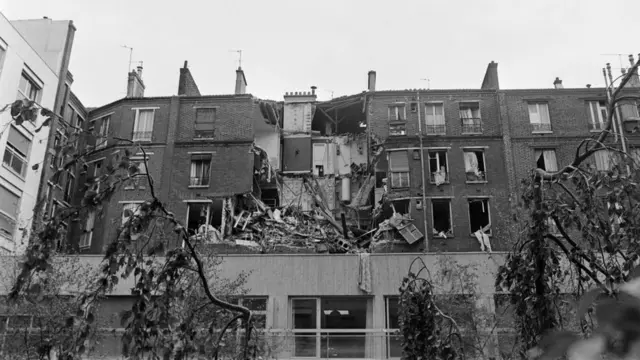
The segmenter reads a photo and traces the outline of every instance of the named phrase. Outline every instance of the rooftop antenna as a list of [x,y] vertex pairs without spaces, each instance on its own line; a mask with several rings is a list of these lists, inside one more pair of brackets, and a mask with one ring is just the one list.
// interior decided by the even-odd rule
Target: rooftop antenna
[[131,71],[132,59],[133,48],[126,45],[122,45],[123,48],[129,49],[130,54],[129,55],[128,71],[127,72]]
[[238,53],[239,56],[238,61],[238,68],[241,69],[242,55],[242,50],[240,49],[238,50],[230,50],[230,52],[234,52]]
[[622,60],[622,56],[626,55],[624,54],[599,54],[602,56],[618,56],[619,58],[620,68],[623,69],[624,69],[623,63]]
[[430,79],[428,78],[423,78],[419,80],[423,81],[427,81],[427,90],[431,89],[430,88]]

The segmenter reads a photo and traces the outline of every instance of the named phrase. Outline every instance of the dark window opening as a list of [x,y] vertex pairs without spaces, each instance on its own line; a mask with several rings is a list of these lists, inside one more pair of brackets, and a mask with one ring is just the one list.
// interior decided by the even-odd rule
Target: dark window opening
[[410,212],[410,199],[406,199],[404,200],[396,200],[392,202],[394,208],[397,213],[404,214],[409,214]]
[[490,224],[489,209],[489,203],[488,199],[469,199],[469,214],[470,220],[471,234],[479,230],[483,230],[485,233],[490,234],[492,229],[483,229]]
[[390,124],[389,127],[389,135],[392,136],[402,136],[406,135],[406,128],[405,124]]
[[189,234],[196,234],[199,232],[203,232],[208,229],[202,227],[207,224],[217,228],[221,225],[222,207],[222,200],[213,200],[213,203],[192,203],[188,205],[188,219],[187,226]]
[[468,150],[464,152],[465,168],[466,177],[467,181],[486,181],[486,176],[485,163],[484,152],[481,150]]
[[266,205],[272,207],[270,208],[274,209],[279,206],[279,199],[278,190],[276,189],[262,189],[261,192],[261,199]]
[[450,200],[432,200],[433,220],[433,233],[435,236],[439,236],[443,237],[452,235],[450,204]]

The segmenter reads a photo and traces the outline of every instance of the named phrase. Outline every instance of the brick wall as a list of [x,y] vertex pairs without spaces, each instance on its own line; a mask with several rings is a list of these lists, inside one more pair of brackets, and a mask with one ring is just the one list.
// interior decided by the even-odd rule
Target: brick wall
[[196,111],[197,107],[216,107],[215,128],[213,141],[253,141],[254,134],[253,127],[254,121],[262,118],[259,111],[258,107],[254,105],[250,95],[243,96],[215,97],[209,97],[187,98],[181,99],[179,119],[175,141],[181,142],[194,140]]

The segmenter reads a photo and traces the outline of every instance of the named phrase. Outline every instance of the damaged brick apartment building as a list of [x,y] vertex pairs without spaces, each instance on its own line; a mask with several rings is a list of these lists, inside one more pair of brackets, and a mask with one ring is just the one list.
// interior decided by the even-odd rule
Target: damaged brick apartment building
[[[145,145],[148,168],[144,167],[144,154],[131,154],[142,170],[151,173],[160,198],[178,217],[182,217],[196,240],[214,249],[224,260],[221,272],[231,277],[242,271],[252,271],[247,280],[248,295],[240,299],[262,318],[265,326],[279,343],[276,357],[347,358],[400,358],[400,341],[391,334],[399,328],[397,289],[412,260],[420,255],[434,273],[442,253],[450,255],[462,266],[477,266],[477,291],[481,296],[470,308],[481,307],[497,314],[503,305],[494,287],[495,273],[505,251],[510,249],[513,240],[503,219],[509,214],[509,198],[522,178],[536,165],[551,171],[570,160],[578,142],[603,128],[605,88],[564,88],[558,78],[549,89],[500,90],[496,63],[490,62],[479,89],[441,90],[376,90],[376,72],[369,72],[365,92],[318,102],[313,86],[309,91],[285,93],[283,102],[262,100],[246,93],[247,81],[243,70],[238,67],[234,95],[201,95],[186,62],[180,70],[178,96],[145,97],[141,67],[130,73],[128,97],[88,111],[85,127],[107,138],[122,137]],[[93,214],[69,229],[68,245],[97,264],[104,247],[148,195],[148,184],[143,179],[127,184],[99,214]],[[490,341],[478,356],[497,358],[511,346],[509,338],[491,331],[514,332],[493,319],[481,324]],[[627,102],[621,108],[621,121],[631,154],[640,155],[640,137],[633,130],[640,120],[637,103]],[[132,282],[121,282],[104,303],[105,314],[117,313],[130,305]],[[76,172],[76,185],[101,174],[110,161],[107,154],[92,159],[85,174]],[[593,163],[601,171],[610,167],[609,157],[596,153]],[[639,92],[640,84],[636,74],[626,91]],[[77,203],[82,194],[72,191]],[[102,142],[86,146],[108,146]]]

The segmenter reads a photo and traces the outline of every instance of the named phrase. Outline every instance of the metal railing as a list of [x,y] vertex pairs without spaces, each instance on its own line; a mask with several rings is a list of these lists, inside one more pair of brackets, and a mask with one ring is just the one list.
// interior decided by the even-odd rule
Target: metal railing
[[208,186],[209,184],[209,178],[207,177],[191,177],[190,180],[190,186]]
[[549,123],[533,123],[531,124],[534,132],[548,131],[552,131],[551,124]]
[[425,130],[426,134],[446,134],[446,124],[432,125],[427,124],[426,126],[425,124]]
[[151,141],[152,137],[152,131],[134,131],[133,133],[132,140],[135,141]]
[[483,133],[482,120],[481,118],[463,118],[461,119],[462,123],[462,132],[465,133]]

